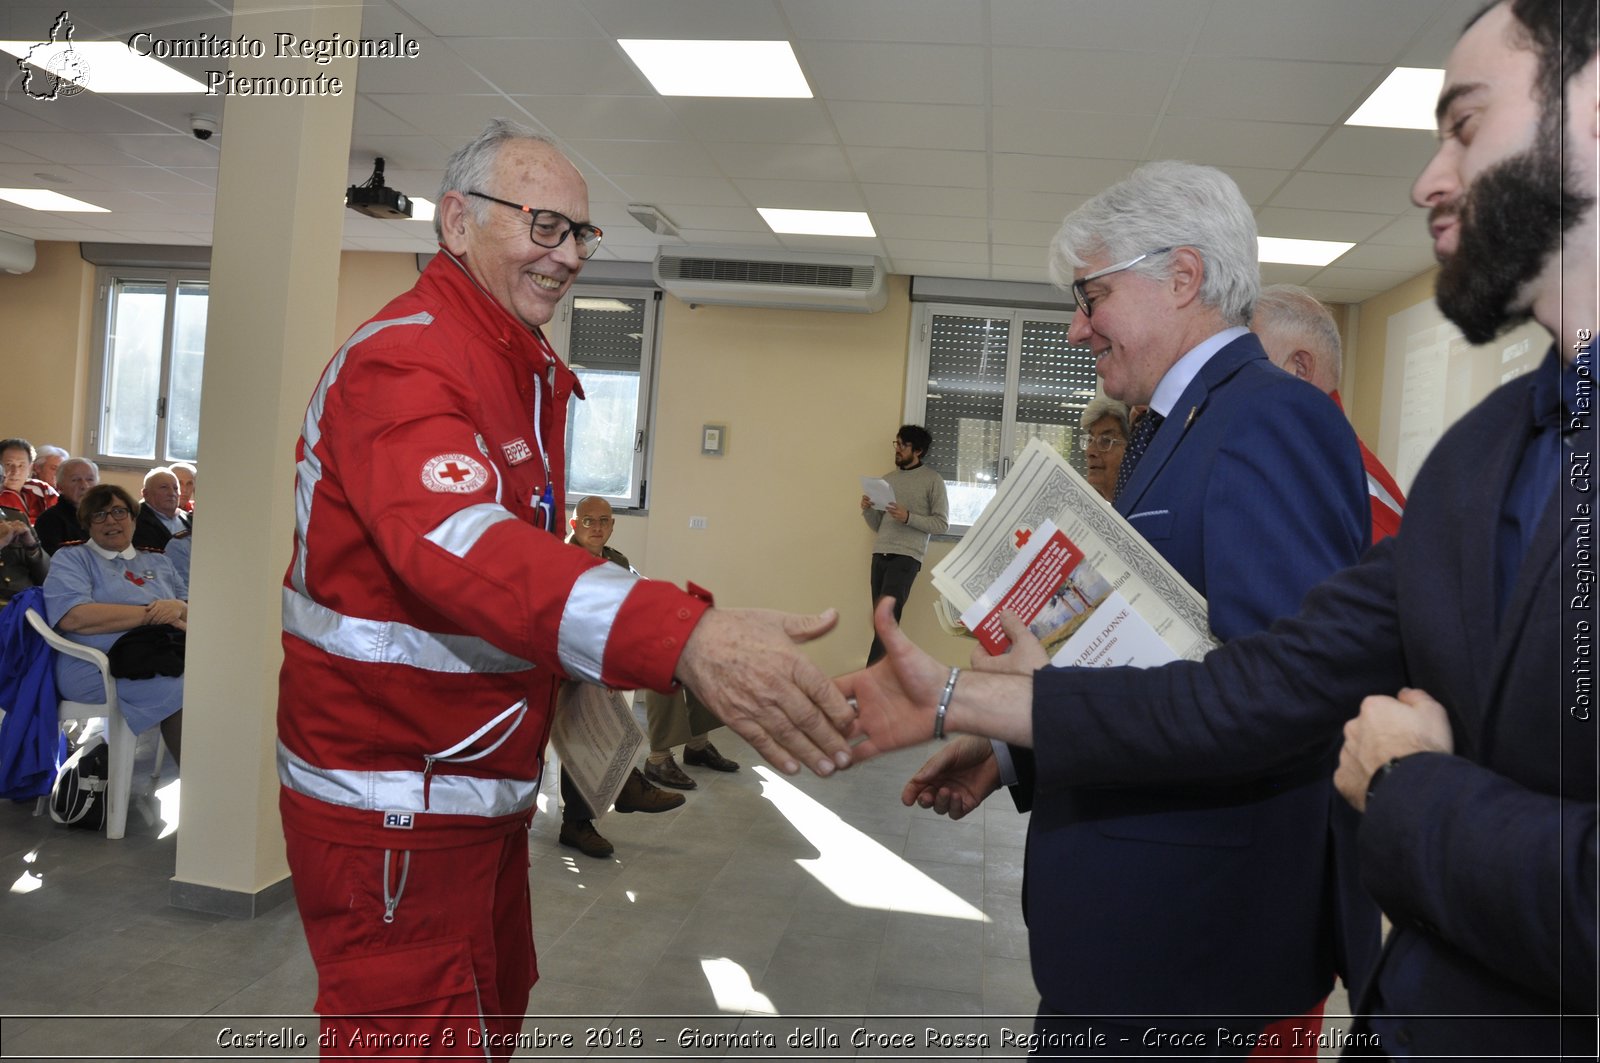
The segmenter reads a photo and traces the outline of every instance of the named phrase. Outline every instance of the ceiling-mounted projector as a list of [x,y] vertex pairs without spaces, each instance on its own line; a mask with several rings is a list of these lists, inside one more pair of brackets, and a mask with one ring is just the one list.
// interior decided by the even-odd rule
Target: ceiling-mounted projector
[[373,175],[365,185],[352,185],[347,191],[346,204],[349,208],[369,217],[391,220],[409,220],[412,216],[412,202],[406,195],[384,184],[384,159],[380,157],[375,160]]

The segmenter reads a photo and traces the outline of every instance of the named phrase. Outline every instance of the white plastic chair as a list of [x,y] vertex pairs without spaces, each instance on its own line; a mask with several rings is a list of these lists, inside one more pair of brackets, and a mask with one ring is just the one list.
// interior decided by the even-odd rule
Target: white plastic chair
[[[87,661],[99,668],[106,699],[100,703],[84,703],[61,699],[57,716],[61,722],[105,718],[109,765],[106,837],[113,840],[124,837],[130,798],[137,739],[122,715],[118,701],[115,680],[110,674],[108,656],[99,650],[71,641],[52,628],[36,610],[28,609],[26,619],[54,651]],[[164,749],[160,743],[159,732],[155,772],[159,775]]]

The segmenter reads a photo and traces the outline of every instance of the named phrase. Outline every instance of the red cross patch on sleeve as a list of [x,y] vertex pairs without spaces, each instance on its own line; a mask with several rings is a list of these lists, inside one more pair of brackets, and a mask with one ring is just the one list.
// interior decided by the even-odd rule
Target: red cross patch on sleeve
[[424,487],[431,491],[443,493],[470,493],[486,486],[489,479],[487,471],[481,463],[469,455],[458,453],[438,455],[428,460],[423,466],[421,478]]

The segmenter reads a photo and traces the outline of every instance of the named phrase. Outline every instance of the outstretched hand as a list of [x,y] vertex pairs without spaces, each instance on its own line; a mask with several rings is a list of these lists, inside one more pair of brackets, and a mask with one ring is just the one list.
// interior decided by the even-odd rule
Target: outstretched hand
[[853,759],[845,737],[854,722],[853,710],[825,673],[797,648],[799,644],[823,636],[837,624],[838,615],[833,609],[812,616],[761,609],[711,609],[706,611],[691,633],[678,665],[678,677],[722,720],[784,774],[795,774],[803,763],[822,776],[850,765]]
[[901,797],[903,805],[916,805],[957,820],[969,813],[1000,786],[1000,770],[990,741],[979,736],[963,735],[942,746],[905,784]]
[[857,714],[855,733],[866,737],[853,748],[857,761],[932,739],[933,715],[950,670],[915,645],[898,626],[893,617],[893,598],[881,599],[874,611],[874,627],[886,652],[884,658],[868,668],[836,678],[834,683],[843,697],[855,699]]

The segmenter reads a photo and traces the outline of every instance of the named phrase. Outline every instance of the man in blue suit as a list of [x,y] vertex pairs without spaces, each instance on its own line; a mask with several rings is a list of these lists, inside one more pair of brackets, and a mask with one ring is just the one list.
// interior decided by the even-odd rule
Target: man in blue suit
[[[925,736],[942,701],[946,728],[1035,748],[1038,794],[1151,781],[1199,787],[1294,765],[1345,727],[1336,785],[1361,818],[1360,877],[1395,924],[1360,1002],[1356,1028],[1330,1042],[1370,1058],[1595,1058],[1597,980],[1597,720],[1594,702],[1594,377],[1600,70],[1594,4],[1508,0],[1475,18],[1452,53],[1437,111],[1442,145],[1412,191],[1436,241],[1439,307],[1475,343],[1533,317],[1557,340],[1543,366],[1499,388],[1444,435],[1417,476],[1400,532],[1309,594],[1297,615],[1264,634],[1235,639],[1203,660],[1151,670],[1000,670],[968,676],[952,690],[948,670],[915,648],[882,614],[876,618],[889,652],[886,664],[839,681],[860,708],[858,757]],[[956,816],[994,789],[963,739],[911,781],[906,798]],[[1174,948],[1199,951],[1215,944],[1192,932]],[[1023,666],[1039,651],[1022,644]]]
[[[1356,560],[1369,540],[1369,520],[1359,448],[1350,426],[1317,389],[1274,367],[1247,325],[1259,286],[1254,217],[1234,182],[1219,169],[1162,161],[1146,165],[1067,217],[1052,246],[1052,273],[1078,303],[1068,339],[1091,348],[1107,395],[1151,408],[1133,427],[1115,506],[1208,601],[1210,627],[1222,641],[1253,633],[1294,612],[1307,589]],[[1378,948],[1378,913],[1351,876],[1339,880],[1330,831],[1337,733],[1288,763],[1203,785],[1131,778],[1128,785],[1081,786],[1045,775],[1052,749],[1039,745],[1037,773],[1026,749],[1016,755],[1018,805],[1031,808],[1024,902],[1044,1030],[1068,1036],[1111,1032],[1100,1054],[1148,1051],[1153,1030],[1164,1055],[1195,1031],[1231,1027],[1244,1045],[1270,1021],[1311,1011],[1324,999],[1349,952],[1368,959]]]

